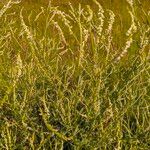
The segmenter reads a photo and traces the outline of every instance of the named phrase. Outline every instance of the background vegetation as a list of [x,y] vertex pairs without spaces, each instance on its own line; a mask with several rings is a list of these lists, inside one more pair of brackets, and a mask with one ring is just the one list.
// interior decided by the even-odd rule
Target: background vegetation
[[0,1],[0,105],[0,149],[15,150],[29,149],[38,150],[71,150],[75,149],[90,150],[150,150],[150,48],[149,44],[150,40],[150,2],[149,0],[108,0],[70,1],[73,3],[68,3],[68,1],[43,1],[25,0],[19,1],[12,0],[8,1]]

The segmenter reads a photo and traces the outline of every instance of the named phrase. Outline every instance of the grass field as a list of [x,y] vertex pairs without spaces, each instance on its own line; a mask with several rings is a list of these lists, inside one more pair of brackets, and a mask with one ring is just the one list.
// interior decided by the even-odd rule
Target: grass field
[[150,150],[150,7],[150,0],[103,0],[75,1],[71,3],[67,1],[54,1],[50,2],[46,1],[24,0],[11,0],[7,1],[0,1],[0,150],[104,150]]

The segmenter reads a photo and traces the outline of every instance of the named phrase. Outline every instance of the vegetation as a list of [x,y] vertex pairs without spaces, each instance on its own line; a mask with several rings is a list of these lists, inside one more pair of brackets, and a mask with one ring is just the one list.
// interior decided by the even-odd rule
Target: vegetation
[[91,0],[88,5],[66,3],[68,4],[59,7],[51,3],[38,5],[38,3],[29,7],[29,2],[11,0],[1,4],[0,15],[0,149],[3,150],[62,150],[124,150],[150,150],[150,49],[149,45],[150,39],[150,11],[144,4],[150,1],[128,0],[122,2],[124,2],[122,14],[116,14],[115,4],[112,8],[103,5],[99,2],[95,0]]

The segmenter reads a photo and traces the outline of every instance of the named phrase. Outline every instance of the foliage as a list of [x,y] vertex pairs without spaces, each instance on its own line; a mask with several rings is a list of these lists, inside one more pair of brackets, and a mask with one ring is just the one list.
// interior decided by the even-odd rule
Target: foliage
[[143,8],[141,12],[137,7],[143,2],[128,0],[125,2],[126,10],[126,17],[129,21],[125,24],[119,23],[120,19],[113,10],[105,8],[96,0],[91,1],[92,5],[83,5],[73,6],[71,3],[67,5],[68,9],[64,10],[50,3],[46,6],[41,8],[37,6],[36,11],[30,12],[27,8],[23,8],[21,2],[10,0],[1,7],[0,14],[0,99],[0,149],[33,149],[37,150],[58,149],[70,150],[74,149],[97,150],[114,149],[119,150],[124,149],[128,150],[140,149],[146,150],[150,149],[150,73],[150,52],[149,48],[150,36],[150,12]]

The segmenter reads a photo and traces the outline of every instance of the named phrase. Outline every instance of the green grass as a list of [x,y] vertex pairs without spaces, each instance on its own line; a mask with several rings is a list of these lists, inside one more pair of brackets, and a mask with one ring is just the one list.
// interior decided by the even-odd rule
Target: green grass
[[10,3],[0,4],[0,86],[0,149],[5,150],[79,150],[150,150],[150,45],[150,11],[148,7],[149,1],[141,1],[137,0],[133,5],[124,0],[105,3],[92,0],[86,3],[83,0],[81,5],[76,3],[69,6],[68,2],[57,7],[57,3],[47,4],[40,0],[35,6],[33,1],[24,1],[15,4],[13,0]]

